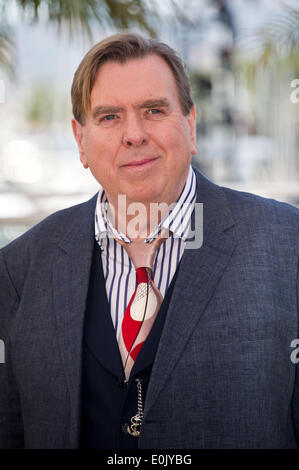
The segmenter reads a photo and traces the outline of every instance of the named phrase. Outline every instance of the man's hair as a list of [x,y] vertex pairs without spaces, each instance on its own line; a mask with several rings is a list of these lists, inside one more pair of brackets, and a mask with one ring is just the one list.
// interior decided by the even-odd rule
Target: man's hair
[[90,99],[91,93],[99,68],[108,61],[115,62],[122,64],[131,59],[142,58],[151,54],[160,56],[169,65],[176,83],[181,107],[183,114],[188,115],[193,105],[193,101],[191,97],[191,91],[190,82],[185,70],[185,66],[182,60],[176,52],[166,44],[153,39],[145,38],[138,34],[132,33],[120,33],[111,36],[93,46],[87,53],[79,65],[74,75],[71,91],[73,114],[76,120],[83,125],[90,109]]

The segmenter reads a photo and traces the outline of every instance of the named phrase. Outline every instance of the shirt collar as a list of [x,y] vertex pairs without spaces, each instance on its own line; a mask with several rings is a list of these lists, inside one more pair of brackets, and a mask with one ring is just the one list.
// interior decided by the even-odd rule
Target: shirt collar
[[[161,221],[162,222],[158,223],[149,236],[145,241],[145,243],[150,243],[160,232],[163,228],[172,232],[174,238],[180,238],[184,240],[187,238],[190,225],[191,217],[194,208],[196,197],[196,180],[195,173],[190,165],[188,176],[182,192],[178,200],[171,208]],[[98,243],[101,244],[102,239],[108,237],[118,238],[123,241],[130,243],[131,241],[128,237],[114,227],[107,216],[108,200],[105,192],[103,188],[101,188],[98,194],[95,212],[95,237]]]

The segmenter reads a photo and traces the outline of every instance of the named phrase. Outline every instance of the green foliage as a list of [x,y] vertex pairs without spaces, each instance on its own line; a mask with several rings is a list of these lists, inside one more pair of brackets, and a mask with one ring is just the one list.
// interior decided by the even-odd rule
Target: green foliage
[[[145,0],[16,0],[16,3],[23,15],[23,20],[29,22],[37,22],[43,19],[50,23],[57,25],[58,32],[67,31],[71,39],[79,34],[85,35],[92,41],[92,31],[97,24],[102,28],[109,26],[113,26],[119,29],[127,29],[133,26],[137,26],[145,31],[153,37],[156,35],[155,30],[159,25],[158,2],[153,2],[149,11],[149,2]],[[7,71],[13,71],[15,45],[12,32],[7,26],[7,8],[10,4],[9,0],[0,0],[0,65]]]
[[96,23],[103,27],[106,25],[113,25],[118,28],[125,29],[135,23],[152,35],[155,35],[154,31],[147,18],[147,9],[144,0],[17,0],[18,5],[29,17],[33,21],[38,21],[42,11],[49,22],[56,23],[59,29],[63,26],[67,27],[71,37],[78,32],[82,32],[92,39],[92,26]]
[[255,57],[235,54],[234,65],[236,69],[244,71],[247,81],[247,86],[253,93],[256,82],[257,75],[263,74],[267,70],[271,70],[273,75],[278,77],[282,71],[287,75],[295,77],[299,76],[299,8],[290,6],[281,2],[283,8],[279,15],[272,16],[260,27],[247,35],[244,45],[247,50],[255,53]]
[[255,40],[260,50],[260,54],[256,65],[265,67],[272,62],[284,61],[286,57],[290,59],[295,63],[298,62],[299,52],[299,8],[295,7],[290,7],[289,5],[282,3],[283,9],[279,16],[275,16],[260,28],[256,30],[251,39]]

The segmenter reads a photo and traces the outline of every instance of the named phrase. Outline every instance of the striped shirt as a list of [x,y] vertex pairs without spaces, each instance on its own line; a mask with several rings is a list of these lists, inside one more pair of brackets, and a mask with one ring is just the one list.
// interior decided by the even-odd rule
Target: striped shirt
[[[108,203],[105,191],[101,188],[98,195],[95,213],[95,237],[101,249],[102,263],[108,302],[115,331],[118,339],[125,310],[136,287],[136,278],[134,266],[125,249],[113,238],[116,237],[127,242],[132,241],[113,227],[107,215],[107,207]],[[145,242],[149,244],[162,228],[170,230],[170,235],[158,249],[155,256],[153,267],[154,281],[164,298],[184,251],[190,227],[192,213],[194,208],[196,197],[196,178],[191,165],[189,173],[183,190],[178,200],[151,233]]]

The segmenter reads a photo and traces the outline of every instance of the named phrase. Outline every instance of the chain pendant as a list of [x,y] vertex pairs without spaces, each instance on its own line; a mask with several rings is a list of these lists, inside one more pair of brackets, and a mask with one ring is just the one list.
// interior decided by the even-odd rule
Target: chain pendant
[[128,433],[133,436],[135,437],[139,437],[140,433],[141,420],[138,414],[131,418],[131,426],[130,424],[127,428]]

